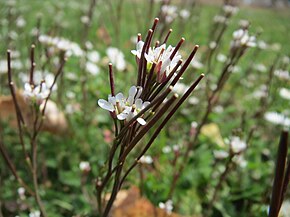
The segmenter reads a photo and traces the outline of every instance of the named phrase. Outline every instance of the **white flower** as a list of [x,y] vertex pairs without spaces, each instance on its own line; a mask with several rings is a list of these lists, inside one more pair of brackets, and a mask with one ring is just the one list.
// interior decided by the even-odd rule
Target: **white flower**
[[223,159],[227,158],[229,155],[229,153],[225,151],[221,150],[214,150],[213,153],[215,158],[220,160]]
[[93,75],[95,75],[99,74],[100,69],[99,68],[97,65],[89,61],[87,62],[86,63],[86,71]]
[[77,43],[70,41],[64,38],[56,37],[52,37],[48,35],[40,35],[38,39],[40,43],[41,43],[54,48],[57,50],[59,50],[65,52],[65,55],[68,57],[72,55],[79,57],[83,55],[84,53],[83,51]]
[[281,88],[279,92],[279,95],[283,98],[289,100],[290,100],[290,90],[285,88]]
[[183,10],[180,10],[179,14],[181,18],[186,20],[187,19],[189,18],[190,14],[191,13],[187,10],[185,9],[181,9]]
[[245,141],[241,140],[240,137],[235,136],[231,138],[230,146],[232,151],[233,151],[233,153],[237,154],[243,151],[247,148],[247,143],[246,145]]
[[91,169],[90,163],[86,161],[82,161],[81,163],[80,161],[79,167],[82,172],[89,172]]
[[89,22],[90,21],[88,16],[82,16],[81,18],[81,22],[85,24],[88,24]]
[[39,210],[35,210],[35,211],[29,213],[29,217],[40,217],[41,216],[41,212]]
[[165,21],[166,23],[170,23],[176,18],[178,14],[177,13],[177,7],[172,5],[163,5],[161,8],[162,13],[165,15]]
[[91,51],[87,53],[87,56],[88,60],[94,63],[98,63],[100,59],[100,54],[96,51]]
[[256,40],[255,36],[249,36],[248,31],[244,29],[238,29],[240,30],[236,30],[233,34],[233,41],[231,42],[231,46],[232,48],[243,47],[255,47],[256,45]]
[[226,14],[233,15],[237,13],[239,9],[237,7],[229,5],[224,5],[223,8],[223,10]]
[[198,59],[194,58],[193,59],[190,64],[191,64],[192,67],[196,69],[202,69],[204,66]]
[[281,126],[289,127],[290,125],[290,118],[288,118],[284,115],[276,112],[266,112],[264,116],[265,120],[266,120],[271,123],[278,125],[283,125]]
[[18,194],[20,199],[23,200],[25,199],[25,188],[21,187],[17,189]]
[[166,146],[162,148],[162,152],[166,154],[171,152],[172,150],[170,146]]
[[118,49],[113,47],[109,47],[106,51],[106,53],[110,61],[117,69],[121,71],[125,70],[126,66],[125,57],[124,59],[124,54]]
[[263,50],[268,48],[268,46],[265,41],[261,40],[260,39],[257,43],[257,46],[261,49]]
[[214,41],[211,41],[209,44],[209,48],[211,49],[215,49],[217,45],[218,44]]
[[39,105],[47,98],[49,94],[49,90],[46,86],[45,82],[42,82],[40,85],[36,86],[30,85],[29,83],[25,83],[24,88],[23,95],[25,99],[26,100],[30,102],[35,103],[38,105]]
[[274,71],[274,75],[280,78],[280,79],[289,80],[290,80],[290,76],[289,71],[281,69],[278,69]]
[[152,164],[153,162],[153,160],[151,156],[147,155],[143,155],[140,159],[140,162],[143,164]]
[[23,17],[18,17],[16,21],[16,26],[20,28],[24,27],[26,24],[26,22]]
[[227,57],[223,54],[218,54],[217,56],[217,60],[222,63],[224,63],[227,59]]
[[142,51],[144,44],[144,42],[140,40],[141,41],[137,42],[136,46],[136,50],[131,50],[131,53],[136,56],[137,56],[138,60],[139,58],[140,60]]
[[235,155],[233,159],[233,163],[234,162],[242,168],[245,168],[247,166],[247,162],[244,158],[243,155]]
[[145,53],[145,57],[147,61],[147,63],[150,67],[154,62],[156,64],[155,71],[157,74],[157,81],[161,83],[164,81],[171,71],[176,65],[179,60],[181,59],[181,55],[177,52],[173,58],[174,59],[170,59],[170,57],[173,52],[175,48],[170,45],[166,48],[166,44],[162,44],[161,46],[157,47],[149,48],[148,54]]
[[213,20],[215,23],[225,23],[227,20],[227,18],[223,16],[219,15],[216,15]]
[[167,200],[165,203],[161,202],[159,204],[159,208],[163,209],[165,210],[167,214],[171,214],[173,209],[173,204],[172,200]]
[[[119,120],[124,120],[129,121],[148,105],[151,103],[147,101],[143,102],[140,98],[143,88],[141,87],[132,86],[129,91],[129,95],[126,99],[122,93],[118,93],[115,97],[110,95],[109,94],[108,101],[101,99],[98,100],[98,105],[102,108],[111,112],[115,112]],[[136,120],[142,125],[145,125],[146,123],[144,119],[140,117]]]
[[266,72],[267,71],[267,67],[265,65],[260,63],[261,64],[256,64],[254,67],[257,71],[262,72]]
[[189,87],[190,86],[183,84],[185,83],[178,82],[180,83],[178,83],[174,86],[172,91],[173,91],[179,95],[183,95],[187,90]]

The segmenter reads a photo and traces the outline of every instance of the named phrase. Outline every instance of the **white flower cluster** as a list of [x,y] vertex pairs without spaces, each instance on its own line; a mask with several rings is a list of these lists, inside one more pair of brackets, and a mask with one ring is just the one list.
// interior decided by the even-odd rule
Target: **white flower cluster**
[[231,15],[229,16],[236,14],[238,12],[239,8],[231,5],[224,5],[223,7],[223,11],[224,11],[226,15]]
[[265,120],[267,120],[269,122],[277,125],[281,125],[286,127],[290,127],[290,118],[289,118],[286,116],[280,113],[274,112],[266,112],[264,116]]
[[59,37],[52,37],[48,35],[40,35],[38,39],[40,43],[50,46],[57,49],[57,50],[64,51],[67,57],[68,56],[74,56],[81,57],[84,53],[84,52],[77,43],[70,41],[67,39]]
[[143,155],[140,159],[140,163],[145,164],[152,164],[153,162],[153,160],[151,156],[149,155]]
[[287,100],[290,100],[290,89],[285,88],[281,88],[279,91],[279,95],[283,98]]
[[241,138],[236,136],[235,136],[231,138],[230,145],[231,149],[233,153],[238,154],[245,150],[247,147],[247,145],[245,141],[241,140]]
[[246,47],[255,47],[256,45],[256,37],[254,36],[249,36],[248,31],[248,30],[243,29],[239,29],[233,33],[233,39],[231,43],[231,47],[233,48]]
[[[173,59],[170,59],[170,57],[173,52],[175,48],[170,45],[167,48],[165,43],[158,47],[149,48],[148,54],[145,53],[145,57],[147,61],[148,66],[151,67],[154,62],[156,65],[155,71],[157,74],[157,81],[161,83],[166,79],[170,72],[176,65],[181,58],[181,56],[178,52],[174,55]],[[136,56],[139,60],[141,58],[142,48],[143,50],[144,43],[143,41],[139,41],[136,46],[136,50],[132,50],[131,53]]]
[[163,13],[165,17],[165,21],[166,23],[170,23],[174,21],[173,20],[178,16],[177,10],[178,10],[176,6],[170,5],[163,5],[161,8],[161,12]]
[[36,211],[33,211],[29,213],[29,217],[40,217],[41,216],[41,212],[38,210],[34,210]]
[[[121,93],[116,94],[116,96],[113,96],[109,95],[108,100],[108,101],[101,99],[98,100],[98,105],[102,108],[111,112],[114,112],[119,120],[124,120],[128,121],[132,119],[135,116],[143,109],[151,103],[147,101],[145,103],[140,97],[143,89],[140,87],[132,86],[129,91],[129,95],[127,98]],[[136,120],[142,125],[145,125],[146,123],[144,119],[140,117]]]
[[29,83],[25,83],[24,88],[24,90],[23,95],[25,100],[33,104],[41,105],[43,101],[47,98],[50,92],[45,83],[46,82],[42,82],[38,85],[32,85]]
[[87,59],[88,61],[86,63],[86,71],[93,75],[97,75],[100,71],[100,70],[97,64],[100,60],[100,55],[97,51],[93,50],[88,52],[87,53]]
[[117,70],[122,71],[124,71],[126,68],[126,62],[124,56],[124,54],[118,49],[114,47],[109,47],[108,49],[107,47],[106,53],[111,63],[115,66]]
[[159,208],[163,209],[167,212],[166,213],[170,215],[172,212],[173,208],[173,204],[172,200],[167,200],[165,203],[161,202],[159,204]]

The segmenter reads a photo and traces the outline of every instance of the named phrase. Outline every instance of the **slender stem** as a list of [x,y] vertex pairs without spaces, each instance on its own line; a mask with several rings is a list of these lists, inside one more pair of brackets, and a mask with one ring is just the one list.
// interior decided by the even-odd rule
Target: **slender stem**
[[32,163],[33,169],[32,175],[33,177],[33,183],[35,194],[35,198],[39,208],[41,212],[43,217],[47,217],[47,215],[44,207],[39,194],[39,188],[37,178],[37,143],[35,140],[32,145],[33,147]]

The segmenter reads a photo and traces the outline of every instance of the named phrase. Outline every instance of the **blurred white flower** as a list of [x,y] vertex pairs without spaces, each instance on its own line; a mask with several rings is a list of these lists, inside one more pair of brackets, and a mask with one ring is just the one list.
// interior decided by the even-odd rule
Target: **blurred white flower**
[[99,52],[95,51],[91,51],[87,53],[87,56],[88,60],[94,63],[98,63],[100,60],[100,56]]
[[89,61],[87,62],[86,63],[86,71],[90,73],[91,75],[95,75],[99,74],[100,69],[99,68],[96,64]]
[[178,14],[177,13],[177,7],[172,5],[164,5],[161,7],[161,11],[165,17],[165,21],[166,23],[170,23],[176,18]]
[[140,162],[143,164],[152,164],[153,162],[153,160],[151,156],[147,155],[143,155],[140,159]]
[[232,48],[245,47],[255,47],[256,45],[256,37],[254,36],[249,36],[248,31],[249,30],[242,29],[238,29],[240,30],[236,30],[233,34],[233,41],[231,42],[231,46]]
[[226,14],[231,15],[233,15],[237,13],[239,9],[237,7],[230,5],[225,5],[223,6],[223,10]]
[[280,78],[280,79],[289,80],[290,80],[290,76],[289,71],[281,69],[278,69],[274,71],[274,75]]
[[223,54],[219,53],[217,56],[217,60],[222,63],[224,63],[227,59],[227,57]]
[[90,21],[88,16],[82,16],[81,18],[81,22],[85,24],[88,24],[89,22]]
[[80,170],[83,172],[89,172],[91,169],[90,163],[87,161],[81,161],[79,165]]
[[121,71],[125,70],[126,66],[125,57],[124,59],[124,54],[118,49],[113,47],[109,47],[108,49],[107,47],[106,53],[110,61],[117,69],[117,70]]
[[229,153],[225,151],[221,150],[214,150],[213,153],[215,158],[219,160],[221,160],[227,158],[229,155]]
[[239,23],[240,28],[245,29],[249,27],[250,23],[248,20],[240,20]]
[[248,163],[245,159],[243,155],[235,155],[233,159],[233,163],[234,162],[242,168],[245,168],[246,167]]
[[254,67],[257,71],[262,72],[266,72],[267,71],[267,67],[263,64],[259,63],[261,64],[255,64]]
[[159,208],[163,209],[165,210],[167,214],[171,214],[173,209],[173,204],[172,200],[167,200],[165,203],[161,202],[159,204]]
[[267,95],[267,86],[265,85],[261,85],[258,89],[253,92],[253,96],[254,98],[258,98],[258,99],[262,97],[266,97]]
[[18,194],[20,199],[23,200],[26,198],[25,195],[25,188],[21,187],[20,186],[17,190]]
[[215,49],[217,45],[218,44],[214,41],[211,41],[209,44],[209,48],[211,49]]
[[31,103],[36,103],[37,105],[41,105],[42,102],[47,98],[49,94],[49,90],[46,85],[45,82],[43,82],[39,84],[41,85],[34,86],[29,84],[30,83],[25,83],[24,88],[23,95],[25,99]]
[[196,69],[201,69],[205,66],[196,58],[193,58],[193,59],[190,64],[191,64],[192,67]]
[[236,136],[235,136],[231,138],[230,145],[231,149],[233,153],[238,154],[245,150],[247,147],[247,145],[245,141],[241,140],[241,138]]
[[38,210],[34,210],[36,211],[33,211],[29,213],[29,217],[40,217],[41,216],[41,212]]
[[185,9],[181,9],[183,10],[180,10],[179,14],[181,18],[185,20],[189,18],[190,14],[191,13],[187,10]]
[[177,84],[176,82],[176,86],[175,84],[172,90],[173,91],[179,95],[183,95],[187,90],[189,87],[190,86],[183,84],[185,83],[178,82]]
[[260,39],[257,43],[258,48],[259,48],[263,50],[268,48],[268,46],[265,41],[261,40]]
[[214,16],[213,22],[214,21],[216,23],[224,23],[228,20],[227,19],[225,16],[218,15]]
[[48,35],[40,35],[38,39],[40,43],[44,44],[45,45],[50,46],[58,50],[65,52],[65,55],[68,57],[73,55],[79,57],[83,55],[84,53],[83,51],[77,43],[68,40],[68,39],[57,37],[52,37]]
[[16,21],[16,26],[20,28],[24,27],[26,24],[26,22],[23,17],[18,17]]
[[289,127],[290,125],[290,119],[284,115],[276,112],[266,112],[264,116],[265,120],[266,120],[271,123],[284,126],[287,127]]
[[279,95],[283,98],[289,100],[290,100],[290,90],[286,88],[281,88],[279,91]]
[[[17,70],[18,70],[22,69],[23,65],[21,61],[17,59],[15,59],[11,61],[11,68]],[[8,71],[7,64],[7,60],[0,60],[0,74],[6,74]]]
[[172,150],[170,146],[166,146],[162,148],[162,152],[165,154],[170,153]]
[[199,98],[195,97],[196,96],[192,96],[188,99],[188,103],[192,105],[197,105],[199,102]]

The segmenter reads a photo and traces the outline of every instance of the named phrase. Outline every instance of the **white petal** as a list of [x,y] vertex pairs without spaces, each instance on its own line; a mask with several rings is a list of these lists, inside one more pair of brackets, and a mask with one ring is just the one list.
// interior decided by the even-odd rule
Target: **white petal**
[[127,118],[128,114],[126,113],[121,113],[117,115],[117,118],[120,120],[125,120]]
[[129,90],[129,97],[133,97],[134,98],[136,94],[137,90],[137,87],[136,86],[132,86]]
[[145,125],[146,123],[146,121],[142,118],[137,118],[137,122],[138,121],[140,125]]
[[137,109],[142,109],[142,105],[143,103],[142,98],[141,100],[140,98],[136,100],[135,103]]
[[102,108],[106,110],[111,111],[111,112],[115,110],[112,104],[103,99],[99,99],[98,101],[98,105]]
[[113,96],[109,96],[108,98],[108,102],[112,104],[112,105],[116,105],[116,98]]
[[142,109],[146,107],[151,103],[147,101],[143,103]]
[[115,96],[116,100],[116,101],[120,102],[120,101],[124,100],[124,95],[121,93],[119,93]]

